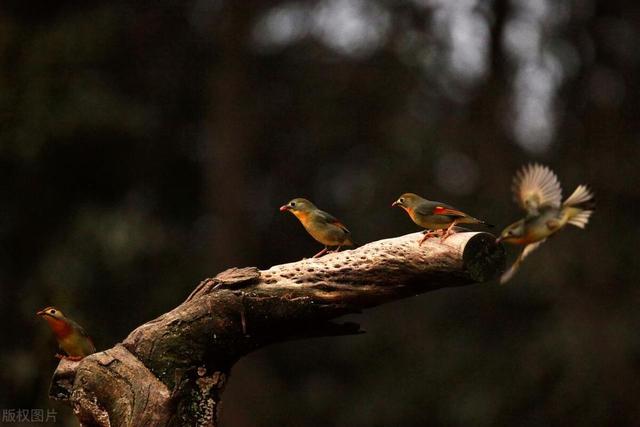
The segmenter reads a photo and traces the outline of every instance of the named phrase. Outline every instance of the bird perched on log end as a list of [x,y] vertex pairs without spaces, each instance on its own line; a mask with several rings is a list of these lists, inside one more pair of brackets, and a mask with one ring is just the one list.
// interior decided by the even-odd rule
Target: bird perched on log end
[[77,360],[96,352],[95,347],[91,339],[80,325],[68,318],[59,310],[54,307],[48,307],[36,313],[45,319],[49,325],[55,336],[61,349],[67,354],[66,356],[58,354],[55,356],[61,359]]
[[413,193],[403,193],[396,201],[392,203],[392,206],[398,206],[404,209],[413,221],[416,224],[426,229],[424,236],[419,242],[420,246],[427,238],[440,233],[442,243],[447,237],[455,232],[454,227],[458,224],[482,224],[493,228],[493,226],[483,221],[473,217],[447,204],[440,202],[427,200]]
[[302,198],[295,198],[279,208],[281,212],[288,211],[295,215],[302,224],[308,233],[317,241],[326,246],[313,257],[319,257],[329,251],[328,246],[336,246],[335,252],[339,251],[342,246],[350,246],[354,245],[349,231],[344,224],[330,214],[319,209],[309,200]]
[[515,202],[525,210],[526,216],[510,225],[503,230],[497,242],[504,242],[524,246],[523,250],[512,266],[500,277],[500,283],[504,284],[513,277],[525,258],[542,244],[545,240],[568,224],[581,228],[585,228],[595,208],[595,202],[593,194],[586,185],[579,185],[569,197],[562,204],[562,190],[556,175],[548,167],[537,164],[531,164],[524,167],[516,173],[512,186]]

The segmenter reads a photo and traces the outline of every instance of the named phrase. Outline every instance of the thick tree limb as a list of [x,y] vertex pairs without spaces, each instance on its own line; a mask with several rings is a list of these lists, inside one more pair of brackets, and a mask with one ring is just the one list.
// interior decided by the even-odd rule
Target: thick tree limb
[[173,310],[137,328],[123,342],[108,350],[89,356],[79,362],[62,361],[54,374],[50,397],[67,401],[73,408],[83,425],[146,426],[182,425],[217,426],[218,404],[232,365],[243,355],[274,342],[319,336],[330,336],[359,333],[359,326],[352,323],[333,323],[332,319],[383,303],[445,287],[461,286],[490,280],[504,268],[504,251],[488,233],[460,233],[453,235],[441,245],[436,237],[418,245],[421,234],[414,234],[373,242],[357,249],[281,265],[262,271],[255,268],[231,269],[201,283],[184,302]]

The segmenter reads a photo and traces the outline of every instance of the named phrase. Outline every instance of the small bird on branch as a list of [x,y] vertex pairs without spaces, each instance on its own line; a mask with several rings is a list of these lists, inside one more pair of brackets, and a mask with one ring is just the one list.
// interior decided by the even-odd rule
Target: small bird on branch
[[51,306],[37,312],[36,314],[46,320],[55,336],[60,347],[67,355],[56,354],[57,358],[77,361],[97,351],[91,339],[81,326],[71,319],[67,317],[59,310]]
[[455,232],[454,227],[458,224],[482,224],[493,228],[493,226],[483,221],[473,217],[447,204],[440,202],[427,200],[413,193],[403,193],[396,201],[392,203],[392,206],[398,206],[405,210],[414,223],[426,229],[423,238],[419,241],[420,246],[427,238],[440,234],[440,242],[442,242],[449,236]]
[[306,199],[302,198],[295,198],[279,208],[281,212],[288,211],[295,215],[302,224],[308,233],[317,241],[326,247],[316,254],[314,258],[320,257],[329,251],[328,247],[333,246],[337,247],[334,252],[339,251],[342,246],[350,246],[354,245],[350,232],[345,225],[332,215],[317,208],[313,203]]

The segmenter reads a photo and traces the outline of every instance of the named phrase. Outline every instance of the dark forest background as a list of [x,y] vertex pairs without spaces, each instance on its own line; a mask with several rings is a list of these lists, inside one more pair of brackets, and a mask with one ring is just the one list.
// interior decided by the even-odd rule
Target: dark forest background
[[56,408],[59,422],[76,425],[69,409],[46,398],[57,345],[46,325],[34,313],[53,304],[86,327],[101,350],[112,346],[137,326],[178,305],[199,281],[232,266],[267,266],[308,257],[320,249],[293,218],[277,211],[292,196],[307,197],[345,221],[359,243],[416,231],[404,213],[389,206],[401,192],[411,191],[452,204],[502,227],[521,215],[509,194],[512,175],[522,164],[538,160],[555,169],[567,195],[580,183],[590,184],[598,197],[598,211],[585,231],[568,228],[531,256],[510,286],[488,285],[439,291],[371,310],[358,318],[368,332],[364,336],[312,340],[275,346],[247,356],[235,368],[223,402],[222,421],[225,426],[637,426],[640,419],[640,294],[638,206],[640,202],[640,2],[632,0],[375,0],[268,1],[264,0],[126,1],[2,1],[0,12],[0,408]]

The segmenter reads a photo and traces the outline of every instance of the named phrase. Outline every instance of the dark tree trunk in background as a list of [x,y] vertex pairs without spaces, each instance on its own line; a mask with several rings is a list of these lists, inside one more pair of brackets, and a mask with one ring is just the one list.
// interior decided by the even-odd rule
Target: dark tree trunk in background
[[242,248],[254,247],[255,239],[250,227],[255,222],[248,219],[248,200],[255,189],[254,183],[250,182],[255,134],[255,130],[260,128],[260,115],[254,114],[255,100],[251,76],[252,72],[253,57],[249,48],[252,26],[256,17],[265,6],[261,2],[247,1],[239,7],[233,2],[226,2],[221,12],[212,24],[216,42],[213,53],[215,57],[210,79],[208,114],[206,120],[206,157],[205,178],[207,182],[205,195],[207,199],[205,203],[214,219],[209,240],[211,257],[220,265],[229,265],[235,261]]

